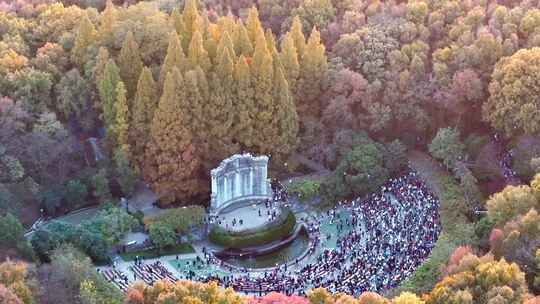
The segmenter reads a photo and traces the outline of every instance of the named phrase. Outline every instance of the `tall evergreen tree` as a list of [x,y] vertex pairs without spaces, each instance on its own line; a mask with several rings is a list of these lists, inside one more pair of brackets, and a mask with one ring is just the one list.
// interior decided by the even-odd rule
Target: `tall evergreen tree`
[[259,15],[257,8],[254,6],[250,8],[246,22],[246,27],[248,35],[250,39],[251,43],[256,45],[258,37],[263,36],[264,36],[264,31],[260,22]]
[[254,94],[251,79],[251,74],[250,67],[242,54],[239,58],[235,66],[234,73],[235,86],[234,87],[234,103],[233,105],[235,116],[232,127],[233,141],[241,145],[240,149],[249,150],[253,147],[254,129],[254,121],[257,110],[254,101]]
[[290,32],[283,37],[281,44],[281,57],[280,55],[282,65],[285,67],[285,73],[287,81],[292,92],[296,92],[296,83],[299,77],[300,69],[297,50],[294,41]]
[[116,116],[114,127],[114,135],[116,139],[116,146],[123,152],[125,156],[129,159],[131,154],[130,147],[128,140],[128,135],[130,115],[128,106],[127,97],[127,92],[124,83],[121,81],[119,81],[116,88],[115,116]]
[[196,31],[202,31],[202,22],[201,17],[198,10],[198,0],[186,0],[184,7],[182,18],[183,18],[184,30],[180,35],[182,41],[182,45],[183,49],[187,51],[190,44],[193,36]]
[[85,12],[82,16],[79,25],[73,49],[72,50],[72,59],[79,67],[83,67],[88,60],[87,55],[88,50],[87,49],[90,45],[94,43],[96,39],[96,31],[94,26]]
[[229,13],[225,16],[219,18],[217,22],[218,27],[220,28],[222,32],[227,32],[231,35],[235,30],[237,25],[235,21],[235,19],[231,12],[229,10]]
[[98,29],[98,39],[100,44],[108,47],[112,47],[114,43],[114,34],[113,27],[116,21],[116,9],[114,5],[111,0],[107,0],[105,8],[101,15],[100,21],[100,25]]
[[151,141],[146,152],[145,173],[146,180],[150,182],[155,191],[160,195],[162,202],[169,203],[179,200],[186,200],[196,193],[198,182],[195,173],[200,165],[193,141],[193,135],[188,127],[188,122],[185,104],[183,77],[178,68],[173,68],[173,71],[166,76],[163,92],[153,118],[150,131]]
[[176,31],[177,35],[180,35],[184,33],[185,31],[185,26],[182,14],[181,14],[179,9],[177,8],[175,8],[172,12],[171,14],[171,18],[172,24]]
[[210,24],[209,26],[204,33],[203,40],[203,44],[204,48],[207,52],[211,62],[216,65],[219,61],[219,59],[216,54],[217,53],[218,43],[217,37],[219,37],[219,29],[217,25],[215,24]]
[[204,154],[207,150],[207,139],[208,133],[205,124],[206,118],[203,109],[206,99],[202,94],[208,94],[208,90],[206,80],[201,78],[198,74],[197,70],[190,70],[185,75],[184,86],[185,104],[187,115],[186,121],[191,129],[192,133],[197,134],[197,137],[195,141],[201,154]]
[[272,116],[274,111],[273,88],[273,62],[272,57],[268,49],[264,35],[258,37],[253,59],[251,74],[252,74],[252,84],[254,88],[254,98],[256,107],[258,111],[255,117],[254,124],[254,131],[257,136],[253,139],[257,152],[262,153],[268,153],[272,151],[273,140],[276,138],[278,130],[275,125],[272,125]]
[[271,29],[267,29],[265,32],[265,37],[268,49],[271,54],[277,54],[277,49],[276,44],[275,37],[273,34]]
[[172,71],[174,67],[178,68],[182,72],[185,70],[186,60],[184,53],[182,49],[178,35],[174,32],[171,32],[169,38],[169,42],[167,51],[166,56],[163,63],[161,67],[159,79],[159,87],[162,88],[166,77]]
[[275,150],[278,161],[283,160],[295,149],[298,130],[298,118],[294,101],[287,82],[284,75],[283,70],[280,68],[275,71],[276,78],[275,83],[274,97],[276,105],[276,110],[274,115],[275,123],[278,127],[279,130],[278,135],[278,140],[275,141]]
[[139,46],[135,39],[133,32],[129,31],[124,41],[119,55],[118,60],[120,71],[120,75],[125,85],[127,91],[127,95],[128,99],[132,98],[137,88],[137,84],[140,74],[142,70],[143,66],[142,60],[139,51]]
[[320,109],[319,98],[323,92],[326,82],[327,68],[327,60],[324,46],[320,40],[320,35],[316,28],[313,28],[301,60],[300,69],[300,74],[297,87],[296,98],[298,105],[300,116],[305,117],[306,115],[315,116],[319,115]]
[[131,122],[130,126],[129,141],[132,151],[132,159],[139,168],[142,168],[146,146],[150,139],[150,128],[158,102],[158,94],[157,85],[152,76],[151,70],[145,66],[142,71],[138,83],[133,105]]
[[225,49],[229,51],[229,56],[232,60],[236,57],[234,45],[232,40],[231,37],[227,31],[226,31],[222,33],[222,34],[217,47],[216,56],[217,60],[215,61],[219,64],[220,64],[222,59],[223,59],[223,54]]
[[290,33],[291,33],[291,37],[293,40],[298,53],[299,59],[303,57],[304,51],[306,47],[306,41],[305,36],[302,29],[302,24],[299,17],[295,16],[292,23]]
[[110,58],[109,51],[104,47],[100,47],[97,54],[95,66],[93,67],[92,74],[92,78],[96,87],[97,86],[99,85],[99,81],[103,78],[103,73],[104,75],[105,68]]
[[106,66],[109,60],[109,54],[108,50],[104,47],[100,47],[98,51],[98,55],[97,55],[95,64],[91,72],[91,77],[92,81],[91,83],[93,90],[91,90],[91,97],[93,101],[93,106],[102,116],[103,111],[102,104],[100,100],[100,82],[103,77]]
[[234,68],[234,64],[227,48],[225,48],[220,61],[217,67],[217,72],[210,73],[210,94],[209,101],[205,104],[204,111],[206,118],[206,128],[208,131],[209,143],[209,154],[208,168],[214,166],[222,159],[226,158],[237,151],[237,146],[232,141],[232,125],[235,113],[233,107]]
[[121,80],[119,73],[119,70],[115,63],[113,59],[109,59],[105,67],[102,78],[99,82],[98,88],[101,102],[102,114],[102,119],[104,122],[108,132],[114,132],[111,128],[114,124],[116,116],[115,107],[114,105],[117,98],[116,90],[118,84]]
[[189,64],[190,69],[194,69],[198,66],[204,70],[202,71],[208,72],[211,66],[210,60],[207,52],[204,47],[202,37],[199,31],[197,31],[192,35],[192,40],[189,46],[188,56]]
[[250,39],[246,28],[240,19],[234,34],[234,42],[236,54],[242,55],[246,58],[252,56],[253,52],[253,44]]

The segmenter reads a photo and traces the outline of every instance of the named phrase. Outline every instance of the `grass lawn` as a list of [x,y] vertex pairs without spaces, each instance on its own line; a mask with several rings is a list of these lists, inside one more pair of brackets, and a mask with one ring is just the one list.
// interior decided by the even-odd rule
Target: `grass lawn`
[[136,256],[141,257],[145,259],[149,259],[156,258],[161,256],[174,255],[195,253],[195,251],[191,245],[192,244],[179,244],[172,247],[166,248],[162,250],[158,253],[157,249],[152,249],[140,251],[136,251],[127,253],[122,253],[120,255],[124,261],[130,261],[134,260]]

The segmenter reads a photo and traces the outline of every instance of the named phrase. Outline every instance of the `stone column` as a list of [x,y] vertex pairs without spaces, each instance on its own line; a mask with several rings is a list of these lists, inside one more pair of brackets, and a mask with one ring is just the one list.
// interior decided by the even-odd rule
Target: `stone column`
[[229,196],[229,194],[228,179],[226,175],[224,175],[223,178],[224,191],[223,192],[223,198],[221,202],[227,201]]
[[247,194],[249,195],[253,195],[254,193],[253,184],[254,176],[253,167],[250,167],[249,172],[249,186],[248,190],[249,190]]
[[235,185],[235,191],[236,193],[235,197],[243,196],[242,195],[242,191],[241,174],[239,170],[238,170],[236,171],[235,172],[235,180],[236,178]]
[[217,185],[216,178],[214,174],[212,174],[211,177],[211,208],[215,209],[216,207],[216,203],[218,191]]
[[261,171],[261,193],[264,195],[268,194],[267,193],[267,187],[268,183],[267,178],[267,164],[265,163]]

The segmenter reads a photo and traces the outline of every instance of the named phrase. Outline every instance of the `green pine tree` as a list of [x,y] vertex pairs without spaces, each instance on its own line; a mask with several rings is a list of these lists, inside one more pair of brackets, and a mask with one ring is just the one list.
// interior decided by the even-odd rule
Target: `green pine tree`
[[125,39],[119,55],[118,60],[120,71],[121,78],[124,83],[126,87],[127,92],[127,96],[130,100],[133,96],[137,88],[137,84],[140,74],[142,70],[143,66],[142,60],[139,51],[139,47],[132,32],[129,31]]
[[116,117],[116,110],[114,105],[116,101],[117,97],[116,91],[118,83],[122,80],[121,79],[119,74],[119,70],[115,63],[113,59],[109,59],[105,67],[103,74],[103,76],[99,82],[98,88],[101,102],[102,114],[102,119],[108,132],[115,132],[113,127]]
[[151,70],[145,66],[142,71],[138,83],[133,105],[132,116],[130,127],[129,140],[132,151],[132,158],[135,164],[138,168],[142,168],[146,146],[150,138],[150,128],[157,105],[158,101],[158,94],[157,85],[152,76]]
[[116,138],[116,146],[123,152],[125,156],[129,159],[131,154],[131,151],[128,139],[128,135],[130,115],[128,105],[126,93],[127,93],[124,83],[121,81],[117,83],[116,92],[115,113],[116,117],[114,127],[114,134]]

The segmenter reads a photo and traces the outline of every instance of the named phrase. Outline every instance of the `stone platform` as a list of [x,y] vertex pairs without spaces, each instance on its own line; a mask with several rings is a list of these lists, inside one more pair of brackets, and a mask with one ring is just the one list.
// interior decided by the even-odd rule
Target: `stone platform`
[[[220,213],[216,221],[219,226],[226,230],[234,232],[240,232],[246,230],[254,230],[264,226],[270,223],[281,214],[281,208],[274,206],[267,209],[264,202],[260,202],[249,205],[246,205],[227,212]],[[269,211],[271,215],[267,215]],[[275,213],[275,217],[271,216]],[[242,220],[242,224],[240,224],[240,220]]]

